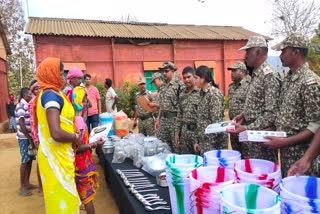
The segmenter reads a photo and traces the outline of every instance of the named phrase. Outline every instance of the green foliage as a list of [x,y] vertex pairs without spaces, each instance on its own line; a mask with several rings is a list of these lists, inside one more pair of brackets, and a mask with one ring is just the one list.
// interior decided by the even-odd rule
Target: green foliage
[[104,84],[100,83],[95,83],[93,84],[98,90],[100,95],[101,101],[101,111],[104,112],[106,111],[106,90],[104,86]]
[[116,88],[115,90],[118,96],[119,100],[118,104],[117,105],[118,110],[123,110],[128,116],[128,118],[130,118],[134,117],[135,107],[135,103],[136,95],[139,89],[137,84],[132,84],[128,81],[125,81],[123,87],[121,88]]
[[[9,92],[17,94],[21,87],[21,79],[22,81],[22,87],[28,87],[32,79],[34,79],[35,73],[35,64],[34,49],[32,39],[32,37],[24,34],[24,30],[26,23],[24,17],[24,12],[22,8],[21,2],[18,0],[0,0],[0,18],[4,28],[12,54],[7,57],[8,66]],[[22,75],[19,74],[21,70]]]
[[316,31],[316,35],[311,39],[311,42],[308,57],[308,61],[310,65],[310,68],[316,73],[320,76],[320,23],[318,26],[318,29],[314,30]]
[[228,96],[224,96],[224,109],[228,109]]

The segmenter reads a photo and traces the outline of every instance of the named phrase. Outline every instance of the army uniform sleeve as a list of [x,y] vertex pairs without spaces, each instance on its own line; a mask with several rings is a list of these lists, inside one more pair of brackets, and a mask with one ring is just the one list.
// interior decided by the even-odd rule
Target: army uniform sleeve
[[153,100],[153,95],[152,97],[151,92],[148,91],[147,93],[147,97],[150,102],[154,101]]
[[136,95],[135,98],[135,109],[139,108],[138,107],[137,99],[139,98],[139,95]]
[[265,76],[264,83],[264,109],[262,112],[255,121],[247,126],[247,130],[260,130],[274,126],[276,117],[276,113],[278,109],[278,101],[280,94],[280,83],[281,79],[277,78],[275,73],[270,73]]
[[179,133],[181,131],[182,123],[182,116],[183,112],[182,111],[182,107],[181,102],[182,104],[182,99],[180,95],[179,99],[177,111],[177,115],[175,127],[175,133]]
[[307,129],[314,133],[316,132],[319,127],[320,129],[320,83],[315,80],[314,78],[307,80],[305,88],[303,92],[304,106],[306,118],[306,120],[308,123]]
[[210,107],[209,111],[210,117],[212,123],[222,122],[224,117],[223,115],[224,109],[223,96],[217,92],[214,92],[211,97],[210,103]]

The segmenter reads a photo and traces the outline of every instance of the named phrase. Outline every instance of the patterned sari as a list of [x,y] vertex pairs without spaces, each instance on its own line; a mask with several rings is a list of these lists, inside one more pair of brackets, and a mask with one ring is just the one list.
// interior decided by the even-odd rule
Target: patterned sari
[[[96,191],[98,187],[98,173],[94,164],[90,150],[86,150],[82,152],[77,152],[75,156],[75,164],[76,172],[75,177],[77,189],[81,200],[84,205],[92,201],[96,194]],[[82,131],[82,144],[89,144],[89,135],[87,127],[83,118],[84,115],[86,115],[85,101],[85,89],[82,87],[75,87],[72,91],[72,93],[67,93],[69,100],[71,100],[74,107],[76,113],[75,124],[76,129]]]
[[[79,213],[80,202],[75,181],[74,151],[71,142],[57,142],[51,137],[46,115],[46,110],[42,107],[41,102],[42,91],[41,90],[37,104],[36,110],[37,114],[40,144],[38,150],[38,159],[40,172],[43,188],[46,211],[47,214],[56,214],[63,213],[68,214]],[[70,133],[75,133],[73,120],[74,122],[75,113],[73,107],[63,93],[59,91],[59,95],[63,98],[63,106],[60,115],[60,125],[63,130]]]

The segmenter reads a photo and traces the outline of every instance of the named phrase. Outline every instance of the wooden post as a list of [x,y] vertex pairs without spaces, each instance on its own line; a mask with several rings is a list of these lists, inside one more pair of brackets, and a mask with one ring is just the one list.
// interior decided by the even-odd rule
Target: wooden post
[[173,40],[173,63],[176,64],[176,40]]

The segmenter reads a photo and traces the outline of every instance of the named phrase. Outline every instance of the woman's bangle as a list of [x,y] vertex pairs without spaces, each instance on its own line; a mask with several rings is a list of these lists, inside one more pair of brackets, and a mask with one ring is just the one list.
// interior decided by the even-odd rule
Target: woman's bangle
[[77,138],[77,134],[75,132],[74,137],[73,143],[74,142],[76,142]]

